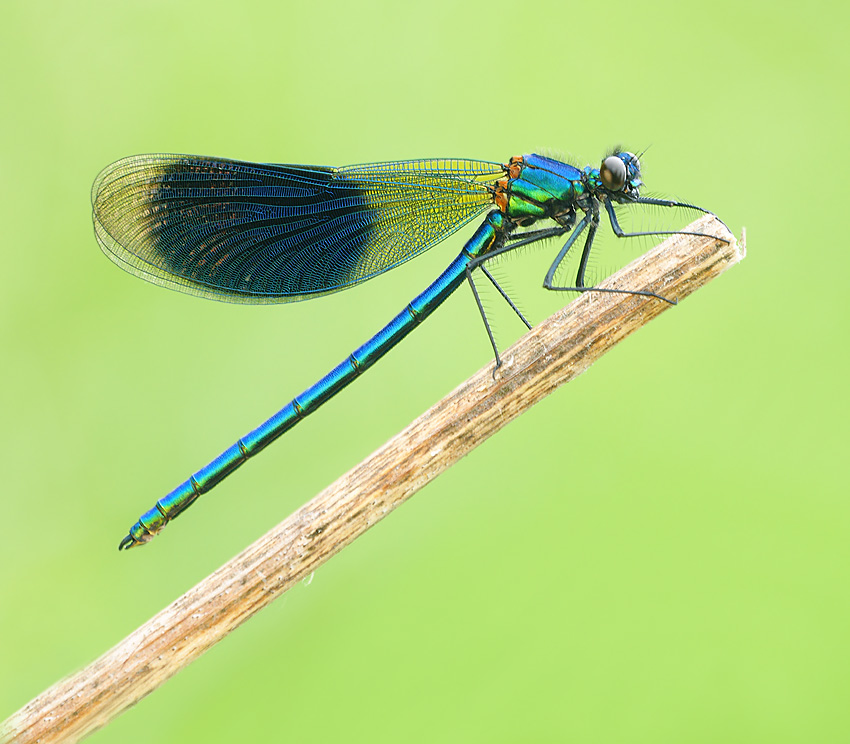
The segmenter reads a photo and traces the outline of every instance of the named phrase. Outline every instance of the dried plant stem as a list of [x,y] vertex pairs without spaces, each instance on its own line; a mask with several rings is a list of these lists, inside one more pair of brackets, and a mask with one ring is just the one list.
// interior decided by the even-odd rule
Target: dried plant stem
[[[371,527],[458,460],[535,403],[582,372],[611,347],[671,306],[655,299],[625,294],[587,293],[531,331],[502,355],[504,363],[494,382],[492,364],[486,366],[360,464],[87,667],[55,684],[3,723],[0,739],[20,743],[76,742],[127,709]],[[715,217],[706,216],[687,229],[725,237],[728,241],[677,234],[612,277],[601,286],[649,290],[681,300],[744,257],[733,236]]]

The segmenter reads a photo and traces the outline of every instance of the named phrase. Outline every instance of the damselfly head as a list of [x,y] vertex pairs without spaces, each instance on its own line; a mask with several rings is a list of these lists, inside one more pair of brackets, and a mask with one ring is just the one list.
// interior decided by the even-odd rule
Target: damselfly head
[[637,156],[629,152],[620,152],[604,158],[600,168],[600,179],[605,189],[618,201],[627,201],[639,196],[639,189],[643,184],[640,178],[640,163]]

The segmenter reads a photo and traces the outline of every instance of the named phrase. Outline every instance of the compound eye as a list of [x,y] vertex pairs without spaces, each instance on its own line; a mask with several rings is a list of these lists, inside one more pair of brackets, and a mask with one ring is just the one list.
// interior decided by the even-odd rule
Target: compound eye
[[600,171],[600,176],[604,187],[610,191],[618,191],[622,190],[625,184],[626,176],[626,167],[622,160],[616,156],[609,156],[603,162]]

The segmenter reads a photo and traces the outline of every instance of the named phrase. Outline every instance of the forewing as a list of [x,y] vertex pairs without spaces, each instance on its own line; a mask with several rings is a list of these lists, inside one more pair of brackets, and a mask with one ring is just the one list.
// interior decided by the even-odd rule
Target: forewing
[[126,158],[109,166],[96,178],[92,194],[95,234],[105,253],[122,268],[148,281],[188,293],[219,300],[255,304],[294,301],[330,293],[365,280],[399,264],[435,244],[479,214],[492,202],[490,186],[503,172],[497,164],[463,160],[410,161],[343,168],[264,164],[179,155],[145,155]]

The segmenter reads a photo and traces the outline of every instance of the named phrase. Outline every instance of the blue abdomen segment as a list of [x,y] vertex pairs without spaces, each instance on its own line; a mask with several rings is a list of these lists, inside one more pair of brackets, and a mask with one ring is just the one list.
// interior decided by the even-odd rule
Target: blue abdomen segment
[[159,501],[154,508],[143,514],[120,544],[119,548],[128,548],[148,541],[169,522],[248,459],[260,451],[339,392],[396,345],[448,298],[466,278],[467,269],[471,261],[496,247],[501,236],[512,227],[512,223],[499,211],[492,211],[455,259],[429,287],[414,299],[382,329],[321,379],[294,399],[276,414],[245,436]]

